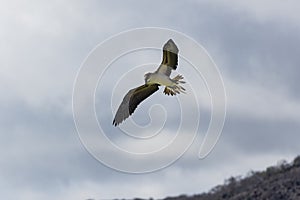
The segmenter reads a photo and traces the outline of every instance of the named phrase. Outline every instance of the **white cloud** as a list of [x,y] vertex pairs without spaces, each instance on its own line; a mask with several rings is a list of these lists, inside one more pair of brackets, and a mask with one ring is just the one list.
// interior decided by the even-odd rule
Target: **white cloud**
[[[1,30],[0,39],[1,43],[0,52],[4,57],[0,62],[1,95],[6,103],[14,99],[21,99],[31,106],[35,107],[52,106],[59,105],[63,110],[66,106],[69,113],[71,111],[70,98],[72,91],[73,82],[77,71],[82,61],[93,46],[89,46],[92,39],[92,45],[96,45],[112,33],[115,28],[114,24],[119,20],[118,16],[102,7],[95,2],[90,4],[81,3],[70,1],[61,2],[57,1],[44,3],[37,1],[15,2],[17,1],[6,1],[0,9],[0,26]],[[104,26],[107,32],[102,29]]]
[[280,120],[291,120],[297,122],[300,118],[300,104],[297,100],[292,97],[281,88],[268,88],[251,81],[247,83],[239,83],[226,79],[225,83],[227,91],[227,98],[228,112],[234,112],[241,115],[247,115],[254,118],[259,118],[262,120],[269,120],[273,121]]
[[299,26],[300,15],[298,11],[298,7],[300,6],[299,1],[295,0],[289,0],[285,1],[279,0],[255,0],[251,1],[229,0],[217,0],[213,3],[226,7],[226,9],[245,15],[249,15],[257,20],[261,22],[275,21],[279,21],[284,22],[282,21],[295,25]]

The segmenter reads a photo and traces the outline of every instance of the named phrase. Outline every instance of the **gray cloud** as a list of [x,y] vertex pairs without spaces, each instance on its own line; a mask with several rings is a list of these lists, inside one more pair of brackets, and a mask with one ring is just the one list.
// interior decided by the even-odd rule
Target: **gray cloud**
[[[285,4],[280,1],[253,1],[246,3],[233,0],[229,1],[174,2],[168,1],[164,3],[156,1],[151,3],[130,1],[125,4],[120,1],[106,2],[92,1],[88,2],[78,1],[53,2],[45,4],[34,1],[28,1],[22,5],[14,1],[4,2],[0,9],[1,43],[0,51],[4,58],[0,60],[1,70],[0,76],[1,112],[0,142],[1,146],[0,185],[4,189],[3,198],[10,199],[68,199],[130,197],[161,197],[183,193],[198,193],[222,182],[224,178],[234,175],[243,174],[252,169],[259,170],[283,158],[290,159],[300,151],[297,142],[299,138],[296,132],[299,128],[299,101],[298,84],[299,64],[298,47],[300,42],[299,17],[295,0]],[[81,62],[93,47],[111,35],[127,29],[143,26],[158,26],[175,29],[193,37],[206,48],[218,65],[224,78],[228,97],[228,114],[223,134],[213,152],[204,161],[196,158],[202,136],[197,139],[187,154],[170,167],[155,173],[140,175],[133,175],[120,173],[103,166],[85,151],[76,133],[71,112],[71,96],[74,78]],[[108,108],[109,114],[103,122],[107,123],[107,130],[113,130],[110,126],[112,116]],[[136,118],[147,109],[151,102],[138,112]],[[178,118],[171,118],[170,124],[178,122]],[[205,110],[204,114],[206,121],[209,117]]]

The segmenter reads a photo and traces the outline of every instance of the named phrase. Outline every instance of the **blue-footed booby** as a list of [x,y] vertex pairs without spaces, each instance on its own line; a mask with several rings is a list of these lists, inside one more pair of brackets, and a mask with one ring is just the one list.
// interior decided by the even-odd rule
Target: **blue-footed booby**
[[178,49],[176,45],[171,38],[163,47],[163,57],[162,62],[156,71],[151,73],[144,74],[145,84],[138,87],[132,89],[126,94],[121,103],[117,111],[113,121],[113,125],[116,126],[118,125],[130,116],[141,102],[150,96],[158,90],[160,86],[165,86],[164,94],[173,96],[174,95],[182,93],[185,93],[185,89],[179,84],[185,83],[182,75],[178,75],[173,78],[170,78],[171,71],[176,70],[178,63]]

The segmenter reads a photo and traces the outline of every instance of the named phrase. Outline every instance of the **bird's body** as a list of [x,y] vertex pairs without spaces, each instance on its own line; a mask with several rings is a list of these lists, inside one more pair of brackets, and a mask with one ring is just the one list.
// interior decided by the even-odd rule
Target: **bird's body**
[[148,80],[150,80],[146,83],[148,84],[159,83],[160,85],[167,86],[174,86],[175,84],[175,82],[168,76],[167,76],[164,74],[158,71],[155,72],[150,74],[150,76]]
[[152,73],[146,73],[144,76],[145,80],[145,84],[136,88],[130,90],[125,96],[117,111],[117,112],[113,121],[113,125],[117,126],[119,124],[131,115],[135,110],[140,103],[159,89],[159,86],[165,86],[164,93],[171,96],[185,92],[185,90],[180,84],[186,83],[182,80],[184,76],[178,75],[174,78],[170,78],[171,71],[176,70],[178,63],[178,49],[174,42],[170,38],[163,48],[163,58],[162,62],[156,71]]

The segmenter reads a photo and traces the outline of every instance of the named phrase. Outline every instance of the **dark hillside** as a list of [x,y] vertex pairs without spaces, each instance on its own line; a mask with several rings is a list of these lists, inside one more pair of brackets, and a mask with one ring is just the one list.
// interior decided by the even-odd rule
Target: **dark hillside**
[[220,185],[213,188],[210,192],[191,196],[182,195],[177,197],[168,197],[163,200],[220,200],[224,199],[229,200],[300,200],[300,156],[297,156],[291,164],[284,162],[277,166],[269,167],[264,171],[260,172],[251,172],[246,178],[232,177],[225,181],[224,185]]
[[[175,197],[167,197],[162,200],[300,200],[300,156],[297,156],[292,163],[288,163],[284,161],[280,164],[276,166],[268,167],[265,171],[257,172],[250,172],[245,178],[237,177],[232,177],[226,180],[223,185],[219,185],[213,188],[210,192],[194,195],[182,195]],[[143,199],[137,198],[133,200],[145,200]],[[155,200],[150,198],[149,200]]]

